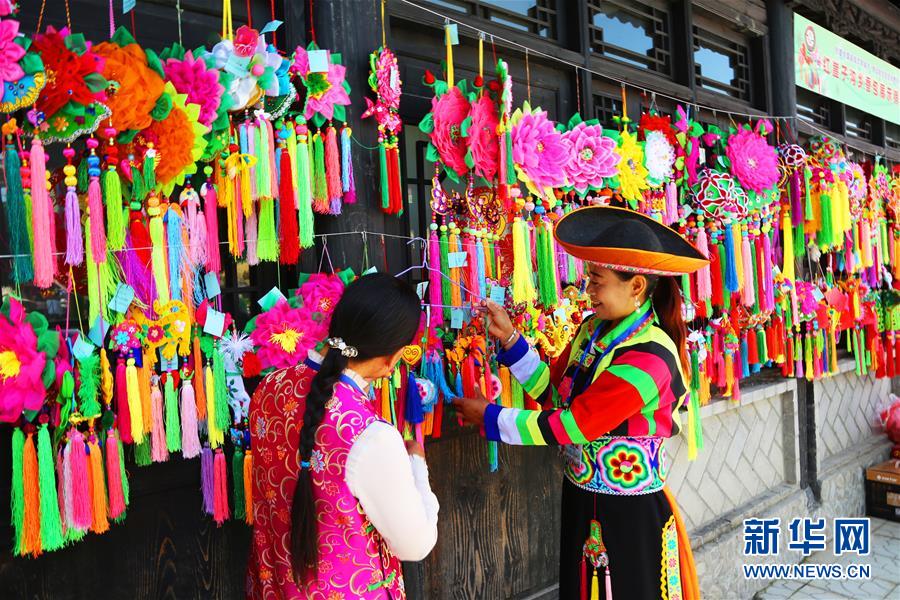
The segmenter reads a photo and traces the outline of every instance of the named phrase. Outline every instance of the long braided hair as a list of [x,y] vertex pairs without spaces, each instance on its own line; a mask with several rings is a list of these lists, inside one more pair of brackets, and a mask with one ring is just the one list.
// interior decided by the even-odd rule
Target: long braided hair
[[[356,360],[390,356],[412,342],[420,323],[421,307],[419,297],[410,285],[388,274],[376,273],[361,277],[347,287],[334,310],[329,328],[329,338],[341,338],[345,344],[356,349]],[[316,576],[318,558],[317,519],[310,468],[303,466],[299,472],[291,509],[291,561],[295,582],[299,584],[310,576]],[[300,431],[299,454],[302,465],[308,465],[315,444],[316,432],[324,417],[326,402],[332,397],[334,386],[348,365],[349,357],[337,347],[328,351],[318,372],[312,379],[306,401],[303,423]]]

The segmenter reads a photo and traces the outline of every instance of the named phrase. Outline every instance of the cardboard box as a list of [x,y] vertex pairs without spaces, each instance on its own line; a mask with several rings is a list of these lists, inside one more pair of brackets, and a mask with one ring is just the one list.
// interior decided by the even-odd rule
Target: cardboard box
[[867,469],[865,486],[866,506],[866,515],[874,517],[878,517],[900,522],[900,460],[889,460],[885,462]]

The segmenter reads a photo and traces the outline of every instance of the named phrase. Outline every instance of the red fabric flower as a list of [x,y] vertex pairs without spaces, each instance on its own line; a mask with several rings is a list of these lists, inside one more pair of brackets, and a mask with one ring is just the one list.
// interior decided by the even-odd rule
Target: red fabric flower
[[644,139],[643,131],[659,131],[665,134],[666,138],[673,147],[677,147],[678,145],[674,129],[669,116],[655,115],[644,113],[640,119],[638,128],[641,133],[641,139]]
[[257,43],[259,38],[259,34],[256,30],[251,28],[246,25],[242,25],[235,33],[234,40],[234,51],[235,55],[245,58],[251,57],[255,54]]
[[102,101],[105,94],[92,92],[85,81],[85,77],[102,71],[104,62],[102,58],[90,50],[89,44],[87,51],[80,55],[69,49],[64,42],[68,34],[68,29],[58,31],[50,25],[45,33],[34,35],[32,48],[40,55],[46,72],[47,82],[40,94],[35,106],[48,117],[55,114],[70,101],[86,106],[96,101]]

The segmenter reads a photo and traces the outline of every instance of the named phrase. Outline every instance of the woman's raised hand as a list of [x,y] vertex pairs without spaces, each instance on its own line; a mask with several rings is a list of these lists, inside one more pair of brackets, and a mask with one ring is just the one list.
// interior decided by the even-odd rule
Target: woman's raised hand
[[485,300],[473,305],[473,313],[479,317],[484,317],[488,319],[488,333],[499,340],[501,343],[505,343],[512,335],[515,329],[509,316],[504,308],[491,300]]

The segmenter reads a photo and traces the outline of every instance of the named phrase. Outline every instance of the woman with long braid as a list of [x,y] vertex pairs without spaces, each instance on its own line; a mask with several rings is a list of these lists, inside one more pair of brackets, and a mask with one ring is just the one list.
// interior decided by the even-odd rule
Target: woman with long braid
[[249,412],[255,460],[253,466],[254,532],[247,577],[248,598],[376,599],[405,597],[400,562],[422,560],[436,543],[438,502],[430,488],[423,448],[413,440],[405,444],[398,430],[381,419],[369,400],[369,382],[391,374],[404,347],[414,341],[421,317],[420,299],[409,285],[387,274],[372,274],[350,283],[335,308],[329,328],[328,348],[324,358],[312,352],[304,363],[269,374],[253,396]]

